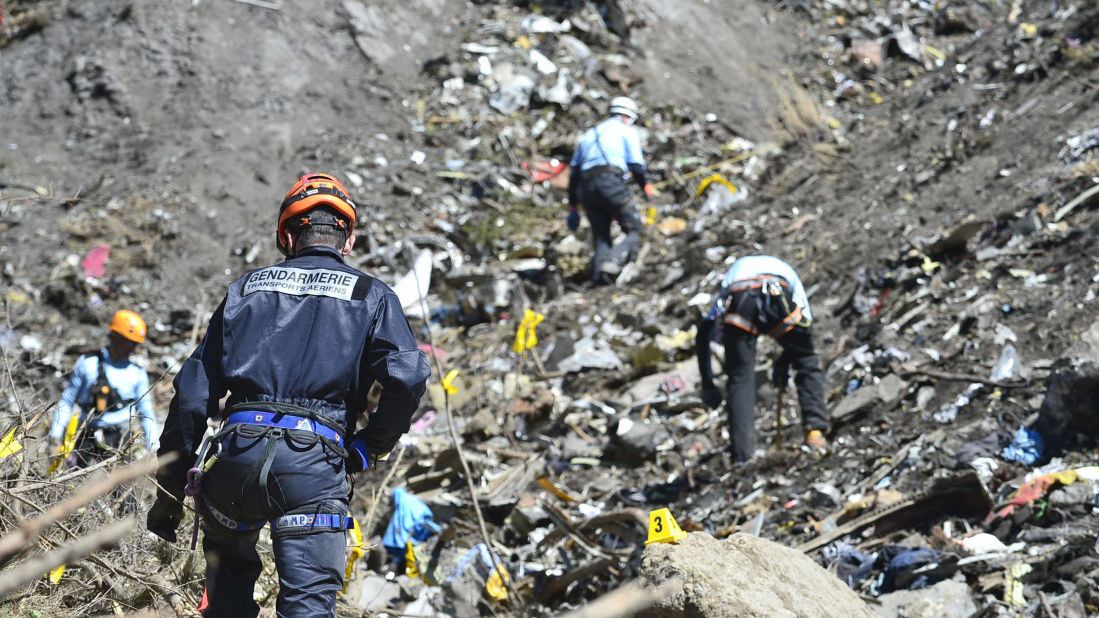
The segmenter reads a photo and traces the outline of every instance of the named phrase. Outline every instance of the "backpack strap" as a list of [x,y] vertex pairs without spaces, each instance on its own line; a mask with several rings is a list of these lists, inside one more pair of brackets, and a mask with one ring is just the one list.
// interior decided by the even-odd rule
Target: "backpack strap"
[[91,413],[96,414],[100,414],[118,407],[122,402],[117,392],[110,383],[106,375],[105,368],[107,362],[107,358],[102,349],[95,354],[98,362],[97,377],[95,382],[91,388],[91,400],[92,406]]

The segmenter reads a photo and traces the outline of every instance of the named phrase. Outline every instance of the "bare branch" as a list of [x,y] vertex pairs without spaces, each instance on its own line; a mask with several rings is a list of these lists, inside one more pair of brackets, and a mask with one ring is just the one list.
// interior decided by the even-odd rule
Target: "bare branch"
[[137,528],[137,521],[131,517],[120,521],[67,545],[62,546],[39,557],[26,561],[17,567],[0,575],[0,595],[7,594],[34,580],[58,566],[79,560],[90,554],[114,545]]
[[[67,515],[88,504],[93,500],[122,484],[155,471],[158,464],[155,458],[149,457],[97,479],[92,480],[73,496],[53,506],[39,516],[26,521],[16,530],[0,539],[0,564],[4,563],[23,550],[43,529]],[[165,463],[169,460],[163,457],[160,463]]]
[[618,618],[631,616],[636,612],[650,607],[662,599],[675,595],[682,591],[683,583],[677,579],[671,579],[654,588],[646,588],[636,581],[621,587],[599,598],[585,606],[561,616],[560,618]]

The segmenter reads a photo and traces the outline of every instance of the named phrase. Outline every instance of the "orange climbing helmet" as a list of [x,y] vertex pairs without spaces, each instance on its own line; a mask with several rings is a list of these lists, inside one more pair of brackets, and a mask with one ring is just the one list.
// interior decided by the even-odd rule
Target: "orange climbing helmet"
[[136,312],[124,309],[115,313],[112,319],[108,331],[116,333],[123,338],[136,344],[144,343],[147,329],[145,321]]
[[349,222],[348,232],[353,231],[357,217],[357,210],[349,192],[343,184],[333,176],[321,173],[311,173],[303,176],[289,189],[280,207],[277,230],[277,246],[285,252],[284,235],[287,220],[306,213],[321,206],[329,206]]

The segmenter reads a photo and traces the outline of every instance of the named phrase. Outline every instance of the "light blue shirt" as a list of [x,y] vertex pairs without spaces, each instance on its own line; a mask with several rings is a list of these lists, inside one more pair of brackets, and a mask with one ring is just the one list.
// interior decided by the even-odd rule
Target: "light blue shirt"
[[[128,360],[118,363],[108,361],[105,370],[106,378],[121,400],[132,402],[120,409],[106,412],[98,416],[89,429],[125,427],[136,413],[139,417],[147,448],[152,449],[159,435],[158,424],[153,410],[148,375],[145,369]],[[78,360],[73,368],[69,382],[62,395],[54,414],[49,437],[54,441],[61,440],[74,409],[78,409],[84,419],[92,405],[91,388],[98,378],[99,355],[85,355]],[[109,359],[108,349],[102,348],[99,354]]]
[[722,285],[723,290],[730,288],[737,282],[765,275],[774,275],[785,279],[793,288],[792,299],[797,306],[801,308],[804,320],[808,323],[812,321],[812,316],[806,292],[802,282],[793,268],[785,262],[775,257],[766,255],[754,255],[738,258],[730,267],[723,278]]
[[625,172],[630,164],[639,164],[644,165],[639,132],[635,126],[629,125],[617,117],[612,117],[589,129],[582,134],[570,163],[573,168],[583,171],[599,166],[608,165],[616,167]]

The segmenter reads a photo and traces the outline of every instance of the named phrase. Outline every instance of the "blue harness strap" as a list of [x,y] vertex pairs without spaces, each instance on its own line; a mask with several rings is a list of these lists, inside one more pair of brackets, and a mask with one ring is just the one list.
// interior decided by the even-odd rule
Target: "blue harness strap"
[[313,419],[293,415],[260,411],[241,411],[230,414],[225,420],[226,426],[237,424],[243,424],[311,432],[336,443],[342,448],[344,443],[343,437],[341,433]]
[[[341,531],[353,528],[353,521],[352,517],[336,513],[302,513],[300,514],[286,514],[270,521],[272,532],[292,528],[309,530],[319,528],[335,531]],[[262,520],[253,522],[238,521],[226,515],[217,509],[207,500],[203,500],[202,507],[222,526],[236,532],[249,532],[261,529],[267,522]]]
[[305,528],[309,529],[320,528],[326,528],[335,531],[342,531],[353,527],[353,521],[351,517],[338,514],[328,514],[324,513],[316,514],[290,514],[284,515],[271,521],[272,532],[287,528]]

